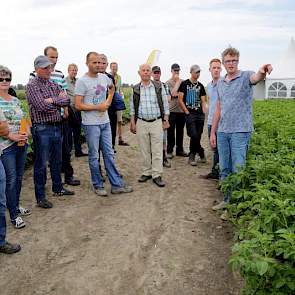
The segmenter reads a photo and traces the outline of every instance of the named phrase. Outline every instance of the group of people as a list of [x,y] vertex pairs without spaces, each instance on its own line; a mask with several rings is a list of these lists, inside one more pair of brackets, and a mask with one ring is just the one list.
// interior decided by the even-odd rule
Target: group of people
[[[119,134],[119,145],[128,146],[122,137],[122,114],[115,107],[112,100],[115,94],[121,94],[121,78],[118,74],[118,63],[110,63],[111,72],[107,74],[108,61],[106,55],[95,52],[89,52],[86,57],[87,72],[81,78],[76,79],[78,67],[74,64],[68,65],[68,77],[64,77],[63,73],[55,68],[59,54],[54,46],[45,47],[44,54],[34,59],[34,69],[26,88],[26,94],[29,107],[31,124],[27,124],[20,102],[10,87],[12,72],[6,67],[0,66],[0,240],[0,252],[9,254],[18,252],[21,248],[19,244],[12,244],[6,241],[6,225],[5,212],[8,207],[11,223],[17,228],[23,228],[25,223],[21,216],[32,214],[29,209],[21,207],[19,203],[27,149],[28,136],[32,133],[34,156],[34,183],[37,206],[46,209],[52,208],[53,204],[47,198],[45,192],[47,165],[49,161],[53,195],[57,197],[74,195],[74,191],[67,190],[63,184],[61,174],[65,174],[65,184],[75,186],[81,182],[75,177],[71,161],[73,141],[76,157],[88,156],[91,180],[94,193],[103,197],[109,195],[104,186],[105,181],[100,163],[102,155],[112,194],[132,193],[133,187],[124,181],[115,164],[115,145],[117,129]],[[180,79],[180,66],[175,63],[171,66],[171,77],[165,84],[161,80],[161,67],[147,64],[140,65],[139,70],[140,82],[133,87],[133,92],[130,98],[130,132],[137,134],[141,157],[141,174],[137,182],[143,183],[151,179],[158,187],[164,187],[163,167],[170,167],[175,145],[175,156],[188,157],[188,165],[197,166],[197,161],[206,162],[206,157],[201,142],[208,102],[208,131],[210,143],[213,151],[212,168],[205,178],[223,180],[245,164],[246,154],[251,134],[253,130],[252,113],[253,86],[273,70],[270,64],[265,64],[256,72],[238,70],[239,50],[229,47],[223,51],[221,59],[213,58],[209,64],[212,80],[207,86],[207,101],[205,87],[199,80],[201,69],[197,64],[190,66],[190,77],[185,80]],[[217,210],[226,208],[230,195],[230,191],[224,194],[224,200],[212,209]],[[190,140],[189,153],[184,150],[183,139],[185,125]],[[88,148],[88,154],[84,153],[81,146],[81,127],[83,128]],[[221,77],[222,64],[226,71],[226,75]]]

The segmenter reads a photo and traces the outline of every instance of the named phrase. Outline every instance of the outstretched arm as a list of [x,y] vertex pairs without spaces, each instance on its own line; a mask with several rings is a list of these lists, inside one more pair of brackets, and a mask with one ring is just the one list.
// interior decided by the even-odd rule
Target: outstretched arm
[[258,72],[251,75],[250,80],[252,84],[256,84],[262,80],[265,79],[266,75],[271,73],[273,69],[271,65],[272,64],[264,64],[258,71]]

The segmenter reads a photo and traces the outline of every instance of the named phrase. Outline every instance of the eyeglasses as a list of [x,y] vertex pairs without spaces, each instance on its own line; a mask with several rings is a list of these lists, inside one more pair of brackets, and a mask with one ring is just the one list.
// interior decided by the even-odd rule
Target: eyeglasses
[[225,59],[224,64],[228,64],[233,63],[231,64],[236,64],[240,61],[238,60],[226,60]]
[[155,71],[152,73],[156,74],[160,74],[162,72],[158,71]]
[[181,70],[174,69],[173,71],[175,72],[179,72]]
[[3,81],[7,82],[11,82],[12,79],[10,78],[0,78],[0,82],[5,82]]
[[195,71],[196,74],[200,74],[200,71]]

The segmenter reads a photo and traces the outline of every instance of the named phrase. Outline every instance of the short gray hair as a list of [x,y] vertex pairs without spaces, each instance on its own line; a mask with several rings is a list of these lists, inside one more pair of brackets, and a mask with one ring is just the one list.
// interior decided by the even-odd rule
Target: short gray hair
[[100,55],[99,53],[99,57],[104,60],[107,61],[108,61],[107,56],[106,55],[101,53]]
[[12,76],[12,74],[11,70],[4,66],[0,65],[0,76],[4,76],[8,75],[11,79]]
[[224,57],[227,55],[233,56],[237,56],[239,59],[240,54],[238,50],[230,45],[229,46],[229,47],[225,49],[222,53],[222,61],[224,61]]

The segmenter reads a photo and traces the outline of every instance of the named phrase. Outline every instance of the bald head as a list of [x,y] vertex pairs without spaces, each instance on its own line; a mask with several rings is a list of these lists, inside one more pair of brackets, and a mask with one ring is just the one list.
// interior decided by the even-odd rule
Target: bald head
[[138,74],[140,75],[142,81],[145,82],[149,82],[151,79],[151,66],[148,64],[143,64],[139,66]]

